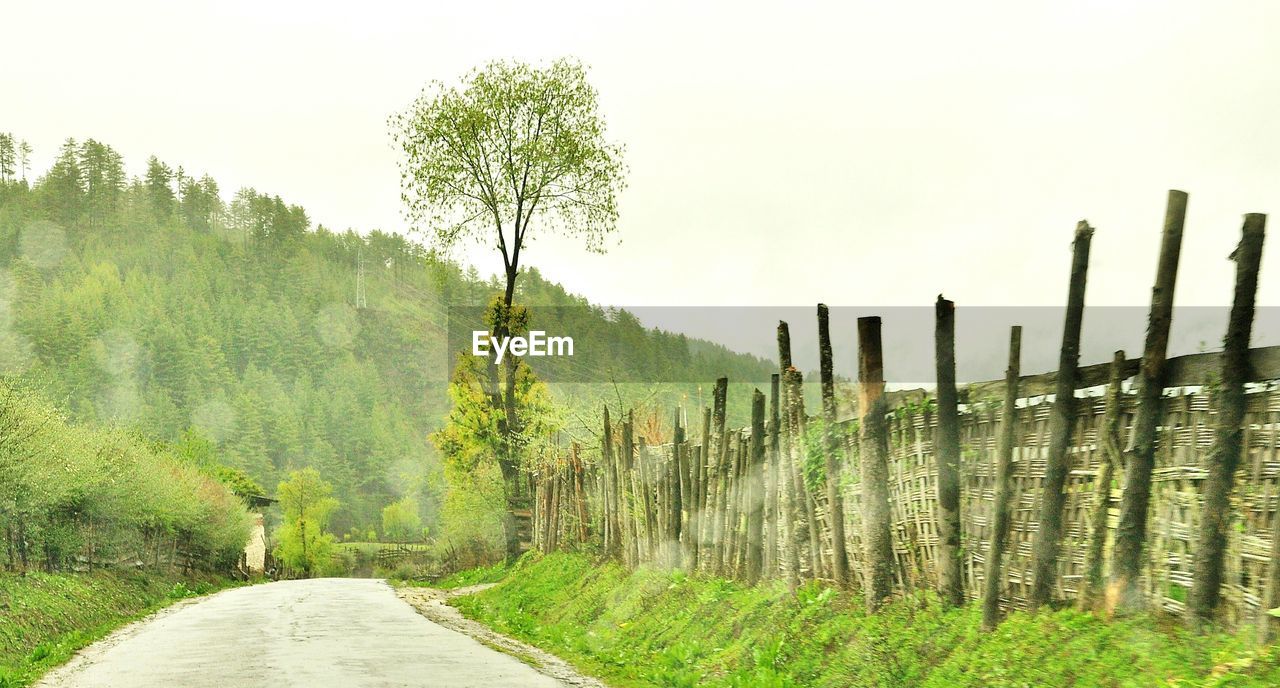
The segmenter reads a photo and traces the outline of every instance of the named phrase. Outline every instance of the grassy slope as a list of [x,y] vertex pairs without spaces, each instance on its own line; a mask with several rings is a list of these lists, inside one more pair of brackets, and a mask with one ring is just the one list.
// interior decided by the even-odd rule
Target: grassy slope
[[613,564],[599,566],[579,555],[560,554],[522,560],[502,584],[482,593],[454,600],[465,614],[557,654],[617,686],[1269,686],[1280,685],[1280,651],[1252,652],[1244,640],[1227,635],[1196,637],[1167,622],[1146,618],[1107,623],[1089,615],[1067,610],[1037,615],[1014,614],[992,635],[978,632],[979,612],[975,607],[945,611],[929,599],[902,601],[874,618],[862,613],[858,599],[816,586],[804,587],[794,597],[778,586],[751,588],[720,580],[693,579],[679,573],[650,571],[628,572]]
[[228,583],[220,580],[181,581],[144,573],[96,572],[92,574],[53,574],[31,573],[25,576],[0,572],[0,688],[28,685],[51,668],[65,662],[78,650],[123,625],[180,599],[209,592]]

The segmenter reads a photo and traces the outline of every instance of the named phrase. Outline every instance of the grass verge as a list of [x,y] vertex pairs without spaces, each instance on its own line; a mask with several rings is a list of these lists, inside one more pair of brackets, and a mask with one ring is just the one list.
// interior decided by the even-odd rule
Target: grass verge
[[748,588],[726,580],[694,578],[678,572],[628,571],[613,563],[600,564],[581,555],[555,554],[523,558],[497,587],[452,601],[465,615],[556,654],[615,686],[839,687],[856,686],[1064,686],[1172,686],[1257,687],[1280,685],[1280,651],[1254,648],[1243,636],[1224,634],[1196,636],[1165,618],[1143,617],[1108,622],[1074,610],[1012,615],[995,633],[981,634],[977,606],[946,610],[931,595],[897,602],[878,616],[864,614],[859,598],[811,584],[791,595],[779,584]]
[[79,650],[124,625],[179,600],[239,584],[225,579],[211,578],[177,580],[148,573],[103,571],[86,574],[56,574],[30,573],[25,576],[0,572],[0,688],[15,688],[29,685],[52,668],[66,662]]

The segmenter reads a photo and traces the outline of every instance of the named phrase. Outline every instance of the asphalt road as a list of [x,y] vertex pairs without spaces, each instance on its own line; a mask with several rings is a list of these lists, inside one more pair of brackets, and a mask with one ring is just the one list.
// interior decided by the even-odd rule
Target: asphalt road
[[469,637],[435,624],[418,614],[382,581],[363,579],[318,579],[278,582],[228,590],[131,626],[88,648],[36,685],[46,688],[263,688],[464,687],[551,687],[564,685],[511,657],[491,649]]

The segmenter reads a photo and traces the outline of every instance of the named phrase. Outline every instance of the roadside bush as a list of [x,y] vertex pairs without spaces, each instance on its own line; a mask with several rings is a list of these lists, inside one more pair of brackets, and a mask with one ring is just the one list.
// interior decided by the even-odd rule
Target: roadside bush
[[160,564],[203,570],[230,570],[236,563],[250,532],[250,518],[242,501],[205,469],[178,458],[172,451],[119,429],[104,430],[71,424],[48,403],[21,390],[10,380],[0,380],[0,534],[6,540],[0,554],[9,569],[82,570],[98,566]]

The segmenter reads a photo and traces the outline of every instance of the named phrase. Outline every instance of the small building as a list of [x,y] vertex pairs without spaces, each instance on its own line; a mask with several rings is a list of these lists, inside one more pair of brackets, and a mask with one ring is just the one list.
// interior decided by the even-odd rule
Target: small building
[[255,495],[248,498],[249,508],[254,520],[249,539],[244,549],[242,560],[242,570],[247,574],[252,575],[265,573],[267,564],[267,544],[265,536],[265,527],[264,510],[278,500],[263,496]]

